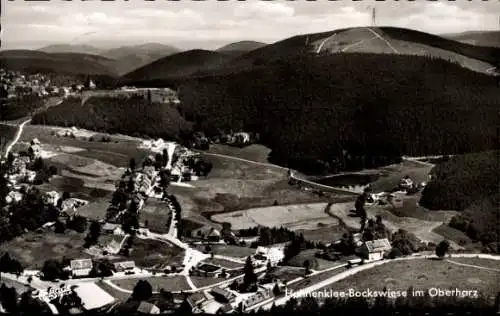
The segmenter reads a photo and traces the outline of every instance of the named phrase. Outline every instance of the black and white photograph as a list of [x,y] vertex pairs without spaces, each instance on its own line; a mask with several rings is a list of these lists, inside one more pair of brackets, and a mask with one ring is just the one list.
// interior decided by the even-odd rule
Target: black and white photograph
[[43,1],[1,0],[0,97],[0,315],[198,315],[310,316],[500,315],[500,1],[425,1],[189,0]]

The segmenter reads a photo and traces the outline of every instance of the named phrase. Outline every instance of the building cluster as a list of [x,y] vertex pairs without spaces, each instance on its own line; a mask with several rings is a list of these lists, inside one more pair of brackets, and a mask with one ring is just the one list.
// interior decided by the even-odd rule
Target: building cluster
[[219,287],[215,287],[208,290],[195,293],[188,297],[187,301],[192,309],[192,313],[218,314],[229,313],[234,311],[236,303],[236,295],[229,290]]
[[90,80],[86,85],[82,84],[74,84],[70,86],[60,86],[53,84],[49,76],[40,73],[34,74],[27,74],[17,71],[12,71],[4,69],[0,69],[1,87],[5,98],[12,99],[28,95],[36,95],[40,97],[47,97],[52,96],[67,97],[72,95],[76,95],[87,88],[94,89],[96,84]]
[[118,95],[129,96],[129,97],[134,96],[139,96],[143,97],[151,102],[158,103],[179,104],[180,102],[178,97],[177,92],[169,88],[140,88],[123,86],[118,91],[117,89],[114,93]]

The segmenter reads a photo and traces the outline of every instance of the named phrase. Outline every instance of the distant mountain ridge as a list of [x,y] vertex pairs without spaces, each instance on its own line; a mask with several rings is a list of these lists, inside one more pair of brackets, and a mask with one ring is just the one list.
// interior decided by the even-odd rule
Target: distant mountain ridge
[[77,53],[84,54],[99,55],[116,61],[113,70],[117,75],[121,75],[143,66],[163,57],[179,52],[178,48],[168,45],[156,43],[145,43],[145,44],[122,46],[110,49],[102,49],[86,44],[56,44],[43,47],[37,51],[48,53]]
[[88,54],[99,55],[103,50],[88,44],[54,44],[43,47],[37,50],[46,53],[79,53]]
[[114,69],[114,60],[101,56],[97,55],[78,53],[47,53],[35,50],[7,50],[5,51],[0,51],[0,68],[12,70],[31,72],[40,72],[55,73],[67,75],[99,75],[116,76]]
[[180,52],[178,48],[168,45],[153,43],[147,43],[145,44],[127,46],[123,46],[105,51],[101,55],[113,59],[117,61],[115,68],[119,76],[139,68],[161,58]]
[[483,46],[496,47],[500,48],[500,31],[470,31],[456,34],[447,34],[442,36],[446,38],[473,45]]
[[196,75],[202,72],[211,71],[217,69],[232,58],[228,55],[213,51],[195,49],[167,56],[133,71],[125,75],[124,78],[128,80],[152,80],[168,78],[186,77]]

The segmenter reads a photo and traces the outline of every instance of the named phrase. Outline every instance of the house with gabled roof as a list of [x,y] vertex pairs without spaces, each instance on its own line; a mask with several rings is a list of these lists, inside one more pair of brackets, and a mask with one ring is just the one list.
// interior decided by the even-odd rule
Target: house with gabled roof
[[71,260],[70,262],[70,266],[73,276],[80,277],[84,277],[89,275],[93,267],[93,263],[91,259],[78,259],[76,260]]
[[114,263],[114,267],[117,272],[120,272],[132,270],[135,268],[135,262],[133,261],[121,261],[123,262],[118,262]]
[[359,249],[358,251],[361,255],[363,257],[369,261],[374,261],[383,259],[385,254],[391,250],[392,246],[387,238],[382,238],[384,239],[379,239],[370,241],[366,241]]
[[193,312],[196,311],[200,310],[201,307],[203,303],[205,303],[209,299],[205,293],[206,292],[200,291],[202,292],[198,292],[194,293],[187,298],[187,301],[193,310]]
[[142,314],[155,315],[160,314],[160,310],[156,305],[142,300],[137,309],[137,313],[138,312]]

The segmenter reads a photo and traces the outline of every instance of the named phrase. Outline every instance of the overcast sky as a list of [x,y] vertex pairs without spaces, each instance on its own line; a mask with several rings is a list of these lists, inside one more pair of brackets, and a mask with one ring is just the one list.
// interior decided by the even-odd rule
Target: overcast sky
[[80,1],[68,1],[54,0],[47,2],[2,0],[2,49],[25,48],[38,48],[47,44],[64,43],[82,44],[86,42],[100,47],[154,42],[172,45],[182,49],[201,48],[212,49],[231,42],[243,40],[253,40],[271,43],[294,35],[332,30],[339,28],[370,25],[372,15],[367,7],[370,3],[376,6],[377,16],[377,25],[407,27],[436,34],[455,33],[471,30],[499,30],[500,1],[459,0],[452,2],[441,0],[437,2],[420,1],[410,2],[406,0],[381,2],[369,1],[331,1],[321,0],[310,2],[304,0],[292,1],[277,0],[271,1],[248,0],[244,2],[235,0],[221,1],[210,0],[202,2],[185,0],[177,1],[159,0],[152,2],[138,0],[103,2],[98,0]]

